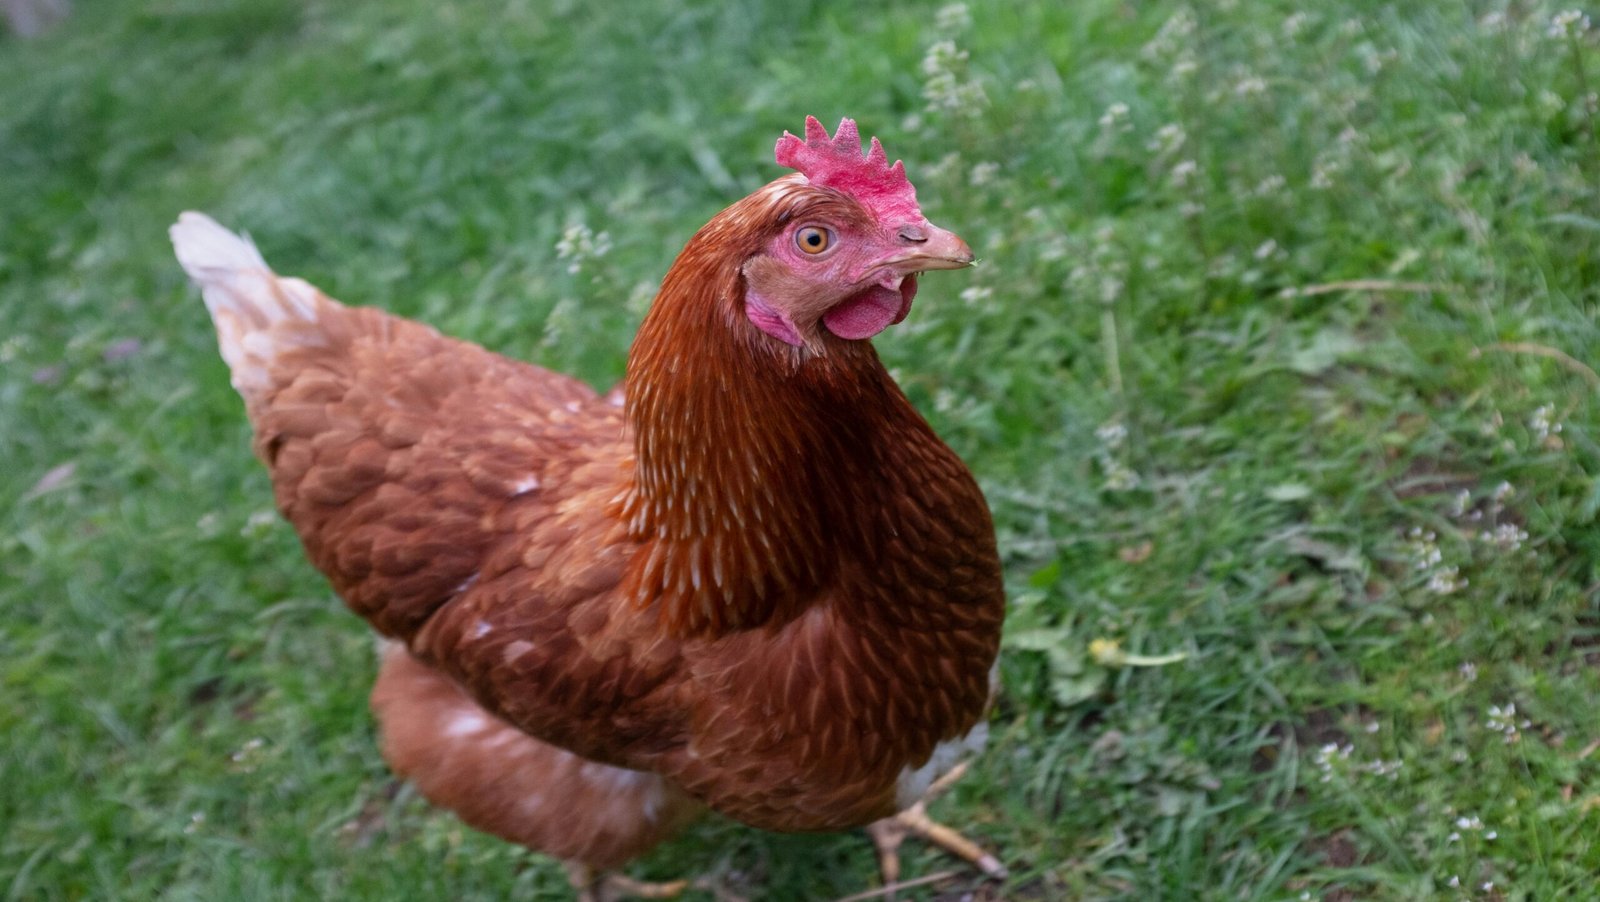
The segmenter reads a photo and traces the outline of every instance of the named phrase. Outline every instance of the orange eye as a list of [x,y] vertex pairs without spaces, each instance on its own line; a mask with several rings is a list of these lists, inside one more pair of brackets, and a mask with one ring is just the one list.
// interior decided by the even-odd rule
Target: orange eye
[[819,227],[809,226],[799,229],[795,234],[795,241],[800,250],[809,255],[815,255],[824,252],[832,245],[833,235],[829,230]]

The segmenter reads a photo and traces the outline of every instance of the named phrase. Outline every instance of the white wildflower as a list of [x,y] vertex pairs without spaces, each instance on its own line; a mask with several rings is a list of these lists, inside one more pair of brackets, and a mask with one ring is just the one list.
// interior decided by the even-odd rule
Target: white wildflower
[[1476,681],[1478,674],[1478,667],[1474,662],[1468,661],[1458,666],[1458,672],[1465,681],[1470,682]]
[[1188,44],[1188,40],[1196,30],[1197,23],[1193,13],[1187,8],[1181,8],[1168,19],[1151,39],[1141,49],[1140,54],[1143,58],[1152,60],[1171,56],[1181,48]]
[[[1491,731],[1501,733],[1506,744],[1512,744],[1521,740],[1520,730],[1515,703],[1509,703],[1504,707],[1492,705],[1488,708],[1485,727]],[[1520,725],[1525,726],[1529,725],[1528,720],[1522,719]]]
[[953,40],[944,39],[930,45],[921,62],[921,70],[925,79],[922,92],[928,112],[974,115],[986,104],[987,98],[980,84],[974,79],[967,78],[968,52],[958,48]]
[[969,175],[969,181],[972,186],[984,186],[994,182],[1000,171],[1000,164],[992,161],[986,161],[975,164],[972,168]]
[[1251,193],[1258,197],[1267,197],[1278,193],[1286,187],[1287,181],[1283,175],[1274,173],[1265,177],[1253,188]]
[[1546,33],[1551,38],[1564,40],[1569,38],[1581,36],[1588,31],[1591,25],[1589,17],[1580,10],[1572,9],[1560,12],[1553,16]]
[[1442,595],[1450,594],[1468,585],[1468,580],[1464,577],[1459,576],[1459,568],[1454,566],[1448,566],[1439,568],[1431,573],[1426,585],[1429,591]]
[[1343,169],[1343,164],[1325,152],[1317,155],[1313,162],[1313,171],[1309,186],[1315,190],[1328,190],[1334,186],[1334,176]]
[[1253,74],[1242,77],[1233,87],[1233,93],[1239,97],[1249,97],[1264,93],[1267,88],[1267,82],[1262,78]]
[[1126,426],[1119,420],[1113,419],[1096,428],[1095,434],[1100,443],[1096,455],[1105,476],[1103,486],[1106,491],[1127,491],[1137,488],[1142,482],[1140,475],[1120,459],[1118,453],[1125,445],[1128,434]]
[[1119,420],[1110,420],[1095,429],[1095,436],[1105,448],[1110,449],[1120,448],[1126,441],[1128,434],[1127,427]]
[[1146,149],[1164,157],[1176,153],[1186,142],[1186,132],[1181,126],[1175,123],[1170,123],[1161,127],[1146,144]]
[[1293,13],[1284,20],[1281,27],[1284,36],[1291,39],[1298,35],[1305,27],[1310,19],[1309,14],[1302,11]]
[[606,255],[611,249],[611,239],[606,231],[595,233],[582,221],[567,225],[556,245],[557,258],[568,261],[567,271],[571,274],[578,274],[589,261],[596,260]]
[[968,305],[975,305],[988,300],[992,297],[993,291],[989,286],[973,285],[962,290],[959,295],[960,299]]
[[952,175],[956,172],[962,161],[959,153],[953,151],[944,155],[938,160],[921,168],[925,177],[930,180],[943,180]]
[[1101,128],[1109,130],[1126,122],[1129,115],[1130,109],[1126,103],[1116,102],[1109,105],[1098,121]]
[[1313,763],[1321,773],[1318,782],[1327,783],[1332,781],[1336,766],[1349,760],[1353,751],[1353,746],[1349,744],[1327,743],[1318,748],[1313,757]]
[[250,514],[240,532],[241,537],[248,539],[257,538],[270,530],[280,521],[274,510],[265,509],[256,511]]
[[1128,491],[1138,488],[1142,481],[1138,473],[1120,462],[1112,459],[1103,460],[1105,472],[1104,490],[1115,492]]
[[1518,550],[1529,537],[1528,531],[1513,523],[1503,523],[1498,525],[1491,531],[1481,531],[1478,537],[1481,542],[1492,545],[1500,550],[1509,552]]
[[1172,167],[1170,175],[1174,187],[1184,187],[1198,171],[1198,164],[1193,159],[1186,159],[1179,162]]
[[1273,239],[1269,238],[1255,249],[1253,253],[1254,260],[1263,261],[1269,259],[1280,254],[1280,249],[1278,243]]
[[951,34],[965,31],[972,25],[972,18],[966,3],[950,3],[939,9],[935,16],[935,27],[938,31]]
[[1362,43],[1355,50],[1369,76],[1379,74],[1385,66],[1398,59],[1398,51],[1393,48],[1381,51],[1369,43]]
[[1529,426],[1540,443],[1544,443],[1553,436],[1563,431],[1563,424],[1555,418],[1553,405],[1545,404],[1536,409],[1529,421]]

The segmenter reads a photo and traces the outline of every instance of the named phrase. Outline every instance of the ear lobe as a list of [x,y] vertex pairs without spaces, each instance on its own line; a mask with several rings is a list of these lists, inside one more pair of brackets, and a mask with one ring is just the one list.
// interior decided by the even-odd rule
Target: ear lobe
[[745,301],[745,313],[750,322],[762,331],[792,346],[802,347],[804,342],[791,319],[767,302],[756,292],[747,287]]

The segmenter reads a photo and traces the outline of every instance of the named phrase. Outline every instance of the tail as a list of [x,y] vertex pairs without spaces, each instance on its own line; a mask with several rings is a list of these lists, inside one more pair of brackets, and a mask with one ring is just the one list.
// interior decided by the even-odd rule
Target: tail
[[221,354],[231,369],[233,385],[249,402],[274,386],[271,370],[274,360],[285,346],[303,347],[325,343],[316,323],[337,304],[303,280],[276,276],[249,239],[233,233],[202,213],[184,211],[169,231],[178,261],[202,290],[204,300],[217,332]]

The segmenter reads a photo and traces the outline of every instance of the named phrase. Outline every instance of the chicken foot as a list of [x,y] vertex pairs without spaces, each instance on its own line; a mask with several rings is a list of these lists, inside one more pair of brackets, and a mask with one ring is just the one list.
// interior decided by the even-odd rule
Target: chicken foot
[[875,847],[884,887],[892,887],[898,882],[901,869],[898,849],[907,836],[915,835],[966,861],[988,877],[1003,880],[1009,873],[999,859],[953,829],[931,819],[926,812],[926,805],[948,790],[966,772],[967,766],[964,761],[933,783],[922,799],[898,814],[875,822],[865,828]]
[[618,902],[625,899],[674,899],[689,889],[710,892],[718,902],[747,902],[743,898],[729,892],[709,878],[680,879],[669,881],[642,881],[617,873],[601,873],[589,866],[574,862],[566,862],[568,880],[577,892],[578,902]]

